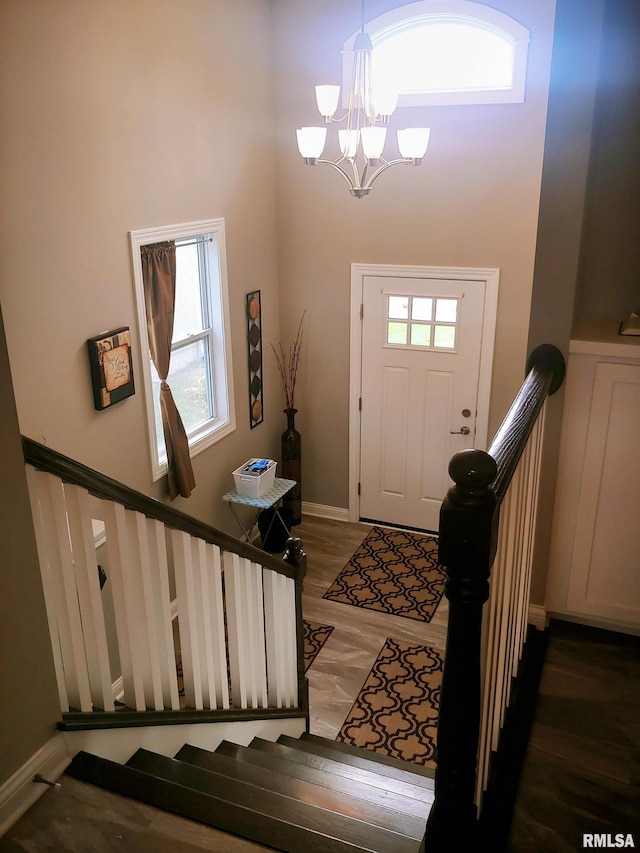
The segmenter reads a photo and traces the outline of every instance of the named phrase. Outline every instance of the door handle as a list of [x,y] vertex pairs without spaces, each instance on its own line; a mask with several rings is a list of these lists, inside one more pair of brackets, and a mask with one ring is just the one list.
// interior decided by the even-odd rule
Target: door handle
[[459,429],[461,430],[454,431],[450,431],[450,434],[456,434],[469,435],[470,431],[470,429],[468,426],[464,426]]

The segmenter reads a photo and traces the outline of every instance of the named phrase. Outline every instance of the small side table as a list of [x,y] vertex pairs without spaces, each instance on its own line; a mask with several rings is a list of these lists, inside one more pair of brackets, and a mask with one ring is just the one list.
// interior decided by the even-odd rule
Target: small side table
[[[279,505],[283,497],[296,485],[296,481],[282,478],[275,478],[273,486],[259,498],[241,496],[235,488],[226,493],[222,499],[229,504],[232,512],[242,531],[244,540],[251,544],[251,532],[261,511],[275,507],[275,511],[263,540],[266,540],[276,519],[276,517],[287,533],[289,532],[279,512]],[[235,505],[249,506],[257,509],[255,520],[247,530],[241,518],[236,511]]]

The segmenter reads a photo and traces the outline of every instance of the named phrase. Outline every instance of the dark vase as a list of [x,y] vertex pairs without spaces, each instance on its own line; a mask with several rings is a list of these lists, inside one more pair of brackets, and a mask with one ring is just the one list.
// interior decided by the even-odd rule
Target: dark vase
[[281,476],[286,479],[296,480],[296,485],[283,499],[283,506],[291,511],[291,525],[298,525],[301,521],[301,438],[300,434],[295,428],[295,419],[296,409],[284,409],[287,419],[287,428],[281,438],[282,465]]

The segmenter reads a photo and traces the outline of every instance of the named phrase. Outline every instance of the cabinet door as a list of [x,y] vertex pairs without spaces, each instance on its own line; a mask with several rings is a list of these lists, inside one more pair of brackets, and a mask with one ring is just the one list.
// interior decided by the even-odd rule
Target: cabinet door
[[608,363],[599,363],[596,368],[586,444],[567,603],[569,611],[640,624],[640,366]]

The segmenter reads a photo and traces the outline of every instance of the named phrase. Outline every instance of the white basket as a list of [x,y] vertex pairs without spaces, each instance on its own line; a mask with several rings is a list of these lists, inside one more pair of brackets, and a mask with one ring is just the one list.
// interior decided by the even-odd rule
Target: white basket
[[266,460],[268,464],[264,470],[260,473],[250,470],[255,463],[262,461],[260,457],[249,460],[233,472],[236,490],[241,496],[254,499],[261,498],[273,486],[275,478],[277,463],[272,460]]

